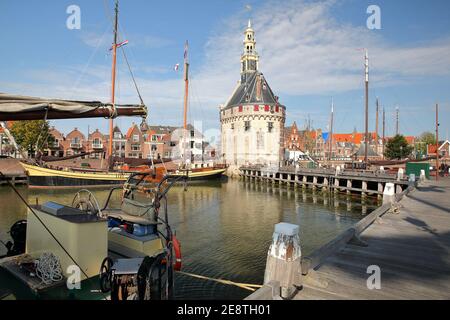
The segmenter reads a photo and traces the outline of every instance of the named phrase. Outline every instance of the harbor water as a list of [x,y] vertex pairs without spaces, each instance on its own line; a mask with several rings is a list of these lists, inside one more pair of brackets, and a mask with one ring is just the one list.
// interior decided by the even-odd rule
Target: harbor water
[[[183,271],[208,277],[230,280],[241,283],[261,284],[263,280],[267,250],[270,244],[275,223],[288,222],[300,225],[301,254],[307,254],[333,238],[372,211],[377,207],[376,199],[362,200],[358,197],[351,197],[344,195],[334,195],[317,191],[290,188],[258,183],[230,180],[196,184],[191,184],[185,192],[182,186],[172,187],[168,198],[169,220],[182,245]],[[240,287],[195,278],[177,273],[175,298],[180,299],[241,299],[252,293]],[[0,240],[4,241],[8,239],[7,231],[15,221],[26,218],[26,207],[9,187],[0,187]],[[19,190],[30,204],[43,203],[50,200],[69,205],[78,189],[48,190],[33,190],[22,186]],[[101,204],[106,200],[109,190],[91,189]],[[0,287],[6,284],[8,275],[4,272],[0,272]],[[120,202],[120,191],[112,200],[117,206]],[[5,253],[4,247],[0,244],[0,255]]]

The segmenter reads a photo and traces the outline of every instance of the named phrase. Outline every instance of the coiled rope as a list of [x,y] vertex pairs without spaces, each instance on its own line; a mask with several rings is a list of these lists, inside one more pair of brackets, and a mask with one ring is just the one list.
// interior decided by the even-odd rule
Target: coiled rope
[[61,281],[63,278],[61,265],[58,257],[53,254],[54,253],[44,252],[39,259],[35,261],[36,271],[36,275],[44,284],[49,285],[54,282]]

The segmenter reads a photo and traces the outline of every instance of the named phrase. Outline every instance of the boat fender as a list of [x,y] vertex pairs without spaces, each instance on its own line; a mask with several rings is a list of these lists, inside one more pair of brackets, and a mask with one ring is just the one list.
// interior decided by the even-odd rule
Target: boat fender
[[181,270],[182,264],[181,245],[175,235],[173,235],[172,238],[173,248],[175,253],[175,257],[174,270],[179,271]]

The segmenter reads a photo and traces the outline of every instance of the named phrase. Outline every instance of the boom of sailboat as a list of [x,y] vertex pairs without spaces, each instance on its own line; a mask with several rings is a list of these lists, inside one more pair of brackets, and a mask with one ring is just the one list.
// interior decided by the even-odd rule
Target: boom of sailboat
[[110,103],[104,103],[97,101],[86,101],[55,99],[51,99],[23,96],[0,93],[0,121],[38,120],[48,119],[93,118],[108,118],[112,119],[121,116],[136,116],[147,117],[147,107],[143,104],[131,105],[118,105]]

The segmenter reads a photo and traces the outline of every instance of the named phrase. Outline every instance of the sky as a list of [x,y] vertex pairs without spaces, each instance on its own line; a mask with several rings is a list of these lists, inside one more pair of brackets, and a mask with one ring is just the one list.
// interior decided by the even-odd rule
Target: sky
[[[260,68],[272,89],[287,109],[286,126],[295,121],[300,128],[304,128],[309,117],[314,128],[329,129],[330,105],[334,100],[334,132],[364,131],[364,57],[361,48],[367,48],[370,60],[369,129],[375,130],[375,101],[377,96],[386,113],[386,136],[395,134],[395,108],[399,108],[401,134],[418,136],[425,131],[435,131],[435,103],[440,105],[440,137],[448,138],[450,128],[450,1],[446,0],[327,0],[319,1],[297,0],[272,1],[240,0],[152,1],[142,0],[122,0],[119,4],[119,38],[130,42],[124,48],[144,101],[149,109],[148,122],[152,125],[181,125],[184,86],[182,70],[174,71],[174,65],[183,63],[184,42],[189,40],[190,79],[189,122],[202,121],[203,129],[220,128],[218,107],[227,101],[240,77],[240,57],[243,47],[243,33],[250,18],[255,31],[256,49],[260,56]],[[0,92],[42,97],[110,101],[111,79],[111,58],[113,0],[44,0],[40,1],[0,0]],[[140,102],[122,53],[119,49],[116,103],[127,104]],[[53,125],[66,134],[75,127],[86,133],[97,129],[107,133],[108,121],[103,119],[52,120]],[[370,15],[366,12],[369,4],[380,7],[381,29],[369,29],[366,22]],[[66,23],[70,15],[66,10],[71,4],[80,7],[80,29],[68,29]],[[133,122],[140,123],[140,118],[118,118],[116,122],[124,131]]]

